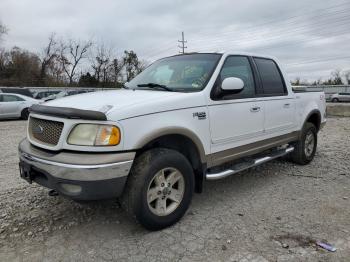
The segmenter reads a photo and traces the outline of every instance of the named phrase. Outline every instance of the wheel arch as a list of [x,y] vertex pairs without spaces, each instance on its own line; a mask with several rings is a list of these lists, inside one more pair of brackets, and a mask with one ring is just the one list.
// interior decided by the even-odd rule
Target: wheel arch
[[203,180],[206,170],[206,157],[204,148],[199,138],[191,131],[186,129],[180,128],[171,128],[169,129],[164,129],[154,133],[150,134],[145,138],[137,146],[138,150],[136,156],[152,148],[161,147],[175,150],[181,153],[188,159],[192,166],[195,174],[195,188],[198,193],[202,192],[202,188]]
[[314,124],[316,126],[317,132],[320,130],[321,122],[321,114],[319,110],[315,109],[309,113],[305,119],[304,123],[303,124],[303,128],[307,122]]
[[29,109],[29,105],[28,107],[27,105],[23,107],[20,111],[20,117],[23,118],[26,116],[23,114],[27,113],[28,114],[27,117],[28,117],[30,112]]

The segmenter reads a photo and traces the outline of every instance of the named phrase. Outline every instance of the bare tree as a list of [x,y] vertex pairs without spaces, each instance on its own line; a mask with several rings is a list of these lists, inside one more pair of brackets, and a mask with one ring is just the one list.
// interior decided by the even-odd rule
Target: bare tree
[[343,71],[343,75],[348,85],[350,85],[350,70],[348,70],[344,72]]
[[1,60],[0,81],[0,85],[19,86],[25,85],[30,86],[35,86],[38,84],[38,80],[40,69],[40,62],[39,57],[35,54],[23,49],[17,47],[13,47],[10,51],[1,52]]
[[341,74],[341,70],[339,69],[335,69],[337,70],[334,70],[331,74],[333,78],[333,83],[331,84],[336,85],[341,85],[343,84]]
[[53,80],[54,83],[50,83],[52,81],[48,81],[50,85],[51,84],[57,85],[61,85],[64,83],[65,77],[64,78],[65,73],[63,69],[62,63],[60,61],[59,57],[57,57],[53,59],[53,61],[49,64],[48,69],[48,75],[51,75],[50,80]]
[[60,47],[60,61],[63,69],[69,81],[69,84],[72,85],[75,77],[76,75],[77,68],[79,64],[82,60],[86,58],[88,50],[92,46],[92,42],[90,41],[83,42],[75,40],[69,40],[68,43],[61,42]]
[[124,52],[123,61],[125,67],[126,75],[126,80],[129,81],[135,77],[140,71],[140,62],[135,52],[131,50],[129,51],[125,50]]
[[115,84],[118,84],[119,80],[120,79],[122,78],[122,74],[124,66],[124,62],[123,59],[121,59],[115,58],[114,60],[113,58],[111,69],[110,67],[112,77]]
[[[2,72],[6,67],[8,63],[9,57],[9,53],[5,51],[5,49],[0,48],[0,72]],[[1,74],[0,76],[1,78]]]
[[91,65],[94,71],[94,76],[97,80],[98,82],[102,82],[103,85],[108,82],[109,82],[109,70],[112,66],[111,61],[111,57],[112,49],[110,48],[106,48],[104,44],[103,43],[101,44],[96,46],[92,53],[92,57],[91,61],[92,65]]
[[300,86],[300,81],[301,83],[300,78],[301,77],[296,77],[294,81],[291,81],[291,84],[294,86]]
[[55,63],[55,59],[59,57],[59,51],[57,46],[57,42],[55,39],[55,35],[56,34],[52,33],[49,38],[49,40],[48,44],[44,49],[40,57],[41,63],[41,65],[40,78],[43,85],[46,85],[47,71],[50,66],[54,63]]

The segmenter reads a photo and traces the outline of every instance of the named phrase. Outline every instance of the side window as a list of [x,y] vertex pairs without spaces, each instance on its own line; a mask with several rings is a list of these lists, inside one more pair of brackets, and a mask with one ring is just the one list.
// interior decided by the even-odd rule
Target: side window
[[229,56],[226,60],[221,70],[220,74],[220,78],[221,82],[226,78],[230,77],[234,77],[239,78],[244,82],[244,87],[242,91],[236,94],[230,94],[226,97],[234,99],[241,98],[249,98],[255,96],[255,85],[254,78],[250,64],[248,58],[243,56]]
[[13,102],[22,101],[26,101],[20,97],[13,95],[3,95],[2,101],[5,102]]
[[3,95],[0,94],[0,102],[3,102]]
[[269,95],[283,95],[287,94],[284,82],[280,72],[276,64],[273,60],[269,59],[259,58],[254,58],[254,60],[257,66],[260,75],[263,88],[264,92],[264,94]]

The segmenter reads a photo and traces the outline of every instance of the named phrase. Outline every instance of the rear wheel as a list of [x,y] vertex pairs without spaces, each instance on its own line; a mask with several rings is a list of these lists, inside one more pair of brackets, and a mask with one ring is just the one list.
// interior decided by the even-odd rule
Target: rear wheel
[[291,160],[296,163],[299,164],[304,165],[310,163],[313,159],[316,152],[317,144],[317,130],[314,124],[307,122],[304,127],[302,132],[301,139],[294,144],[294,150],[291,154]]
[[186,157],[176,151],[167,149],[157,148],[145,152],[136,159],[127,182],[125,190],[121,199],[122,205],[126,211],[146,228],[150,230],[158,230],[169,226],[177,222],[184,215],[190,204],[194,189],[194,176],[192,167]]
[[339,99],[338,98],[334,98],[333,97],[332,102],[339,102]]
[[29,109],[28,108],[24,108],[21,113],[21,119],[26,120],[28,119],[29,115]]

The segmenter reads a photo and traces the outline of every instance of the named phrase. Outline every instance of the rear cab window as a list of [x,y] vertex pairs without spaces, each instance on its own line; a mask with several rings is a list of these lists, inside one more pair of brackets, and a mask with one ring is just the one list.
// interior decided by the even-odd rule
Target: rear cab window
[[288,95],[286,85],[280,70],[277,65],[276,62],[271,59],[265,58],[255,57],[253,58],[260,76],[260,79],[263,91],[263,96],[281,96]]

